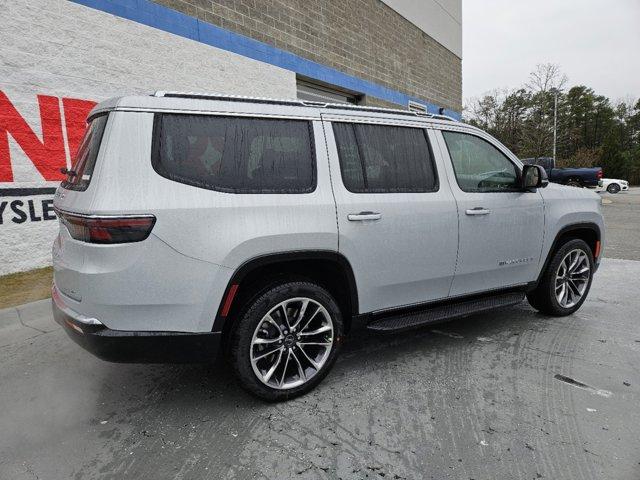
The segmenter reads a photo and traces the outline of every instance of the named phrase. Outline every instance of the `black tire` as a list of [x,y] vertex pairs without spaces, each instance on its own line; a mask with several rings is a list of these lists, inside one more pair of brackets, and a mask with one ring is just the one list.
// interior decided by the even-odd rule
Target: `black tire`
[[[542,313],[554,316],[564,316],[572,314],[579,309],[586,299],[590,289],[593,277],[594,269],[593,255],[590,248],[583,240],[577,239],[569,239],[567,242],[562,244],[552,255],[551,259],[542,275],[540,282],[534,291],[528,292],[527,297],[530,305]],[[580,299],[576,304],[569,308],[565,308],[559,303],[555,293],[555,282],[557,273],[561,263],[567,254],[575,249],[580,249],[586,254],[589,264],[589,276],[585,291]]]
[[[301,280],[283,280],[276,284],[272,284],[258,292],[248,301],[239,314],[237,323],[229,338],[229,347],[228,354],[231,365],[240,384],[248,393],[268,401],[278,401],[290,399],[308,392],[321,382],[331,369],[339,353],[343,337],[343,319],[339,308],[333,297],[322,287],[309,281]],[[311,299],[321,305],[329,315],[333,330],[331,350],[323,364],[304,384],[287,389],[280,389],[269,386],[259,379],[252,365],[250,354],[253,350],[252,343],[253,336],[266,314],[281,302],[297,297],[303,297]],[[284,373],[292,370],[283,366]],[[300,348],[296,345],[292,349]]]
[[607,192],[611,194],[617,194],[621,189],[620,185],[616,184],[617,183],[613,183],[607,186]]
[[566,185],[569,186],[580,188],[582,188],[582,184],[580,180],[572,178],[567,181]]

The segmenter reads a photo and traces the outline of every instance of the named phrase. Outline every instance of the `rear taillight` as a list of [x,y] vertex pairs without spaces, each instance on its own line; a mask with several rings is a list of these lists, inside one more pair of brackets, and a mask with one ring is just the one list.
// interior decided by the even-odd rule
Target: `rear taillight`
[[99,244],[112,244],[137,242],[147,239],[156,221],[155,217],[151,215],[131,216],[86,216],[57,211],[60,221],[64,224],[72,238],[85,242]]
[[597,177],[598,179],[602,179],[603,178],[603,174],[602,170],[598,170],[597,173]]

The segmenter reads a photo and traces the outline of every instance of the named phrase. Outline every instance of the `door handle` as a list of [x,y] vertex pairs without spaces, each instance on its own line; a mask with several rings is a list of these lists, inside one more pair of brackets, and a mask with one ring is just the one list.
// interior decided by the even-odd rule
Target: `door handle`
[[466,215],[474,216],[477,215],[487,215],[491,213],[491,210],[483,208],[484,207],[474,207],[476,208],[466,210]]
[[355,221],[380,220],[382,216],[381,213],[374,212],[368,211],[364,211],[356,214],[348,214],[347,217],[349,221]]

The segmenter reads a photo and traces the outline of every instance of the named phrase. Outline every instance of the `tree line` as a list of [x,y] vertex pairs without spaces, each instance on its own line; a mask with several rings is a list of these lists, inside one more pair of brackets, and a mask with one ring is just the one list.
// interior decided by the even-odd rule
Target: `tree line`
[[556,151],[557,167],[603,167],[604,177],[625,179],[634,184],[640,184],[640,100],[621,100],[614,103],[608,98],[583,85],[566,88],[567,80],[556,64],[537,65],[525,86],[512,90],[495,91],[467,102],[463,116],[466,121],[481,128],[496,137],[520,158],[553,156],[554,132],[554,111],[557,106]]

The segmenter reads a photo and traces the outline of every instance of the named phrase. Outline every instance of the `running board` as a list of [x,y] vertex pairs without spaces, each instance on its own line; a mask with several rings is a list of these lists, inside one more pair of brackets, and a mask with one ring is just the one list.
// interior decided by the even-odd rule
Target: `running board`
[[441,304],[428,307],[419,311],[386,316],[374,320],[367,325],[367,329],[378,332],[394,332],[407,330],[442,321],[466,316],[477,313],[518,304],[524,299],[524,292],[510,292],[458,301],[454,303]]

